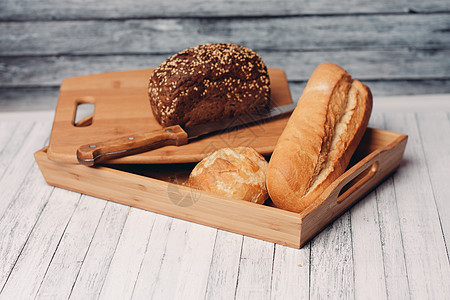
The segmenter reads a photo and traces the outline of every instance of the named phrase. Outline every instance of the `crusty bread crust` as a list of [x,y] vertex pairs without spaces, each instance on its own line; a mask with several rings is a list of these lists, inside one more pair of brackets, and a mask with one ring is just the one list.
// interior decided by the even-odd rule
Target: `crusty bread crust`
[[357,80],[353,80],[345,70],[335,64],[325,63],[318,66],[312,75],[298,103],[277,143],[269,163],[268,171],[266,176],[268,192],[274,204],[280,208],[296,212],[301,212],[307,207],[335,180],[344,172],[366,129],[372,109],[372,96],[369,88]]
[[260,56],[249,48],[229,43],[201,45],[187,49],[170,57],[154,70],[149,81],[149,94],[151,107],[156,120],[163,126],[179,125],[186,127],[226,119],[253,111],[264,110],[268,107],[270,94],[270,81],[267,68]]
[[238,147],[236,148],[223,148],[213,153],[198,163],[191,173],[189,178],[188,185],[194,188],[233,198],[261,204],[265,202],[268,197],[265,181],[265,177],[268,163],[257,151],[249,147]]

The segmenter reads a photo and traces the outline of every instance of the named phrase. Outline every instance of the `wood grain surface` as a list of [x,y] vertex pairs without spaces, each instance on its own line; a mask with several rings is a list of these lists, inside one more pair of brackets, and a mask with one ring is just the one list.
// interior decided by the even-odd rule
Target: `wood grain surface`
[[[448,96],[437,103],[430,97],[418,95],[450,93],[450,4],[448,0],[377,1],[361,0],[343,1],[240,0],[220,1],[174,0],[160,1],[2,0],[0,8],[0,299],[146,299],[150,298],[261,299],[447,299],[449,294],[450,270],[449,258],[450,238],[449,171],[450,112],[444,103],[450,100]],[[261,55],[268,67],[285,69],[293,99],[299,98],[309,76],[318,64],[325,61],[337,63],[368,85],[374,94],[374,112],[369,123],[372,127],[402,132],[409,136],[405,157],[398,171],[301,249],[295,249],[129,207],[47,185],[31,154],[48,144],[53,112],[42,116],[5,111],[55,110],[60,85],[65,78],[96,73],[152,68],[177,51],[202,43],[215,41],[236,42],[251,47]]]
[[449,150],[444,134],[450,131],[450,113],[437,107],[435,111],[375,111],[370,121],[370,126],[405,132],[409,137],[404,160],[398,171],[301,249],[295,249],[133,208],[49,186],[45,182],[30,153],[46,144],[51,126],[51,119],[32,115],[0,114],[0,142],[0,163],[4,168],[0,169],[1,212],[0,221],[0,299],[97,298],[137,299],[170,296],[181,298],[294,299],[330,298],[423,299],[446,299],[449,292],[450,269],[447,247],[450,229],[446,216],[448,212],[449,175],[445,165]]
[[104,0],[98,1],[88,1],[72,0],[61,3],[56,0],[48,0],[36,2],[31,0],[25,0],[18,4],[11,0],[6,0],[4,10],[0,11],[0,16],[6,20],[49,20],[72,19],[99,19],[122,18],[126,19],[141,18],[182,17],[217,17],[268,16],[266,17],[284,15],[289,16],[319,14],[392,13],[403,13],[407,12],[426,13],[439,12],[449,10],[450,6],[447,1],[433,0],[424,2],[417,0],[411,1],[403,0],[394,2],[385,0],[381,1],[359,0],[348,2],[343,2],[338,5],[333,1],[327,0],[309,2],[305,1],[295,1],[283,0],[275,2],[268,0],[249,1],[233,0],[224,2],[219,0],[211,1],[189,1],[167,0],[163,2],[151,1],[145,2],[134,0],[125,3],[119,0],[109,1]]
[[193,45],[214,42],[226,41],[244,45],[257,51],[266,50],[298,49],[303,51],[359,49],[373,44],[386,49],[405,48],[416,48],[427,49],[444,48],[450,44],[449,36],[441,33],[449,26],[448,15],[443,13],[427,15],[422,14],[335,16],[324,18],[316,16],[305,16],[298,20],[294,18],[273,18],[268,23],[266,18],[236,19],[190,19],[111,20],[107,22],[95,20],[77,21],[59,21],[57,26],[48,21],[40,21],[29,23],[15,22],[0,23],[0,30],[9,34],[0,36],[1,55],[31,55],[35,54],[46,55],[69,54],[73,55],[130,53],[141,54],[145,53],[178,52]]
[[116,0],[111,2],[70,0],[63,3],[53,0],[19,2],[8,0],[1,3],[0,20],[0,108],[5,111],[29,109],[51,109],[55,107],[59,86],[64,78],[88,74],[156,67],[169,56],[185,48],[208,42],[235,42],[251,48],[261,54],[268,67],[286,69],[294,100],[298,99],[310,74],[319,63],[329,61],[344,67],[356,78],[361,79],[371,87],[375,96],[449,93],[450,80],[449,39],[448,31],[450,6],[448,1],[376,1],[358,0],[336,4],[329,0],[312,1],[279,1],[275,3],[267,0],[243,1],[186,1],[172,0],[159,3],[154,1],[125,3]]
[[[51,160],[78,164],[77,155],[82,159],[91,159],[93,153],[89,152],[91,143],[98,146],[95,151],[110,151],[102,148],[106,141],[122,138],[127,142],[130,135],[136,138],[131,143],[141,140],[138,136],[149,135],[153,132],[163,130],[155,118],[151,110],[147,91],[148,81],[152,68],[129,71],[103,73],[92,75],[75,77],[66,79],[61,86],[50,139],[49,143],[48,154]],[[140,164],[185,163],[198,161],[220,148],[245,146],[252,147],[262,155],[270,155],[290,115],[285,115],[274,119],[254,124],[246,125],[234,130],[226,130],[239,120],[239,116],[224,123],[225,127],[217,134],[208,135],[204,137],[176,146],[172,144],[164,147],[133,155],[110,159],[106,163],[125,164],[129,163]],[[292,104],[292,99],[284,71],[280,69],[269,69],[269,75],[271,82],[270,105],[274,107]],[[88,126],[75,126],[74,117],[77,113],[78,104],[90,104],[95,106],[92,121]],[[120,148],[111,148],[112,153],[116,150]],[[184,130],[180,136],[186,136]],[[117,142],[111,144],[117,147]],[[80,148],[84,145],[84,150]]]
[[348,170],[335,181],[309,206],[299,214],[278,209],[267,203],[267,205],[258,205],[235,199],[228,199],[189,188],[185,181],[192,168],[192,164],[140,165],[121,165],[117,167],[105,166],[89,167],[69,162],[52,160],[48,155],[48,146],[34,154],[41,171],[48,184],[138,208],[237,233],[271,242],[296,248],[303,246],[387,177],[400,165],[407,140],[406,135],[384,130],[368,128],[353,156]]

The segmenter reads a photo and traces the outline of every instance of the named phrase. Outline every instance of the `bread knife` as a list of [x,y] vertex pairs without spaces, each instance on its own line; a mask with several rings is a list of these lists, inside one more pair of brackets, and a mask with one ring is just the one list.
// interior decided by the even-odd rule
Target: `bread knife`
[[179,125],[175,125],[163,128],[155,131],[145,132],[141,132],[105,141],[101,141],[80,146],[77,150],[77,158],[80,164],[91,166],[112,159],[144,152],[170,145],[180,146],[185,144],[189,141],[211,133],[221,133],[244,126],[263,122],[285,115],[290,114],[297,105],[293,103],[288,105],[272,108],[261,112],[249,113],[234,117],[229,119],[206,123],[183,128]]

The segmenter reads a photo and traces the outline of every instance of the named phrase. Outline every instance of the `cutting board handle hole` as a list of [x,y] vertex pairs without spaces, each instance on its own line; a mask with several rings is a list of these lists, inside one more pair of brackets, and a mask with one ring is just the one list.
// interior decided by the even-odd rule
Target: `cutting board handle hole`
[[76,127],[86,127],[92,125],[95,109],[95,104],[88,99],[79,99],[76,103],[76,107],[74,116],[74,120],[73,125]]
[[346,184],[344,186],[341,190],[337,199],[337,203],[341,203],[342,202],[349,196],[356,191],[372,178],[377,172],[378,170],[379,163],[377,160],[376,162],[370,165],[363,171],[361,173],[351,180]]

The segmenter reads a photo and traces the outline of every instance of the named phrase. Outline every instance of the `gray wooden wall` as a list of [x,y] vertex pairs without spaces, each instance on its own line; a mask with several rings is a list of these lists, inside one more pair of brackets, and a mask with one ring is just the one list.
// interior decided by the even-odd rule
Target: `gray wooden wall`
[[84,74],[155,67],[172,54],[188,47],[209,42],[232,42],[252,48],[260,54],[268,66],[284,69],[287,73],[293,97],[298,99],[310,74],[317,65],[326,61],[337,63],[370,86],[376,99],[377,96],[450,93],[450,0],[428,0],[395,1],[389,0],[352,0],[340,1],[324,0],[308,1],[232,0],[228,1],[170,0],[158,1],[82,0],[0,0],[0,110],[14,110],[26,107],[41,109],[52,109],[56,103],[59,85],[64,78]]

